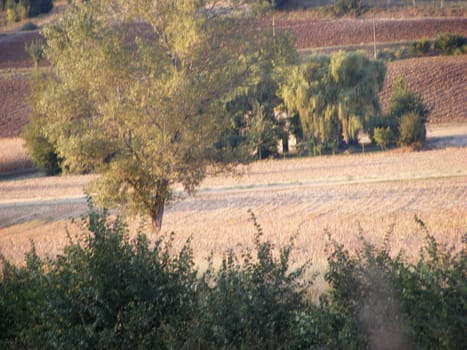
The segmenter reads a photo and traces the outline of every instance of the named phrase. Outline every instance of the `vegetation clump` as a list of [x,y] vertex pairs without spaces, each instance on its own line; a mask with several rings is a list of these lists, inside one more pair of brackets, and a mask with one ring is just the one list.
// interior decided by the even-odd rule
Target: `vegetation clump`
[[384,63],[368,59],[363,53],[357,52],[346,53],[340,52],[330,56],[312,56],[308,62],[290,67],[281,86],[280,94],[289,113],[297,113],[300,133],[296,136],[304,135],[302,139],[309,151],[315,154],[320,154],[323,150],[330,149],[335,153],[339,147],[353,145],[358,142],[358,132],[367,128],[370,121],[378,115],[380,108],[378,96],[378,92],[382,89],[386,70]]
[[426,137],[426,122],[429,111],[423,102],[421,97],[415,93],[409,88],[408,83],[401,77],[397,77],[393,83],[392,92],[389,101],[389,113],[373,120],[374,125],[371,129],[371,134],[374,142],[382,148],[397,145],[404,147],[413,147],[417,149],[423,148]]
[[0,11],[5,11],[8,22],[12,22],[22,20],[26,18],[34,17],[42,13],[46,13],[50,12],[53,7],[53,0],[0,0]]
[[390,343],[400,349],[460,349],[465,347],[465,316],[467,259],[464,240],[456,251],[440,244],[429,234],[421,221],[417,219],[426,235],[426,244],[416,262],[408,262],[402,254],[389,254],[388,237],[381,248],[365,242],[354,255],[333,240],[328,247],[328,267],[324,276],[329,285],[316,304],[306,296],[307,288],[314,280],[304,276],[311,266],[307,263],[295,269],[290,268],[290,254],[293,248],[293,241],[277,252],[271,243],[264,240],[261,228],[253,217],[257,232],[253,249],[244,251],[241,256],[227,251],[220,267],[210,266],[203,274],[195,267],[189,241],[178,252],[173,249],[174,236],[160,237],[154,242],[142,233],[132,240],[123,221],[109,220],[107,212],[91,208],[89,215],[83,219],[83,235],[80,240],[71,242],[57,258],[40,259],[33,248],[26,258],[26,267],[17,267],[4,260],[0,283],[0,345],[3,349],[26,348],[150,348],[167,349],[176,348],[203,349],[226,348],[259,349],[386,348]]

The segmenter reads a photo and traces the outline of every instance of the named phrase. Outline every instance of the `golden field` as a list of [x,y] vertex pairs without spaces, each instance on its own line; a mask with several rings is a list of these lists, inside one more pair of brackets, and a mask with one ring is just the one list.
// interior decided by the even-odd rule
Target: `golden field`
[[[214,262],[219,262],[223,252],[229,249],[237,251],[252,245],[255,229],[248,210],[255,214],[265,233],[265,237],[278,246],[286,245],[292,235],[296,235],[295,248],[292,257],[294,264],[311,259],[316,270],[323,270],[326,263],[325,247],[331,237],[353,249],[359,246],[362,237],[381,245],[387,232],[391,231],[390,244],[393,253],[403,249],[409,257],[416,255],[426,236],[414,219],[415,215],[424,221],[429,231],[442,242],[453,244],[459,242],[467,231],[467,147],[426,150],[422,152],[385,152],[277,160],[256,162],[240,170],[242,176],[226,176],[208,177],[194,197],[188,197],[178,189],[175,201],[167,206],[163,226],[163,233],[176,232],[175,248],[179,247],[191,236],[197,265],[205,267],[207,255],[214,253]],[[34,240],[39,254],[52,256],[59,252],[68,241],[66,229],[72,237],[81,231],[68,218],[87,213],[83,189],[93,176],[63,176],[58,178],[42,177],[0,182],[0,252],[7,258],[19,263],[30,246],[30,240]],[[134,232],[140,223],[135,219],[130,226]]]

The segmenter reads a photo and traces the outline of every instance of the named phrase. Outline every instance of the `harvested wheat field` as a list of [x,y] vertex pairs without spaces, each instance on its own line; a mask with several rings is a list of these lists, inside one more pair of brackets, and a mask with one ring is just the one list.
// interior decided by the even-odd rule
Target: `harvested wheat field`
[[[394,252],[404,248],[408,255],[416,255],[425,235],[414,219],[415,214],[424,221],[428,229],[441,241],[450,243],[459,242],[467,227],[467,147],[406,153],[396,152],[265,161],[255,163],[244,169],[241,177],[208,177],[194,197],[187,197],[178,191],[179,199],[168,205],[164,218],[163,233],[176,232],[176,247],[180,247],[190,236],[197,263],[202,267],[211,251],[217,263],[221,257],[221,252],[231,249],[238,251],[252,244],[255,231],[249,212],[253,211],[264,230],[265,236],[279,246],[287,243],[290,237],[296,233],[296,248],[292,256],[294,263],[311,259],[316,269],[322,270],[326,262],[325,247],[330,235],[352,249],[360,244],[360,235],[375,243],[382,243],[386,233],[391,230],[390,243]],[[66,218],[86,213],[82,187],[92,178],[78,177],[40,178],[0,182],[0,250],[8,258],[19,262],[33,238],[40,254],[57,254],[67,241],[65,225],[72,236],[79,231]]]

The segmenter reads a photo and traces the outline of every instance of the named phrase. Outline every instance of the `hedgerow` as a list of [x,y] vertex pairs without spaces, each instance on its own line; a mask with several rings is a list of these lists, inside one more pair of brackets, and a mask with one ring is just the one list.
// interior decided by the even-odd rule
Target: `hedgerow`
[[352,254],[334,240],[329,247],[328,267],[324,276],[329,286],[322,294],[318,303],[314,303],[306,296],[307,288],[314,281],[304,277],[310,266],[308,262],[296,269],[290,269],[289,256],[293,248],[293,240],[278,252],[270,241],[264,240],[261,228],[253,217],[256,228],[254,248],[239,255],[227,251],[220,268],[210,266],[203,274],[195,267],[189,241],[177,252],[173,247],[174,235],[159,238],[153,244],[142,232],[134,239],[129,238],[128,229],[120,219],[110,220],[106,212],[91,207],[90,212],[83,220],[83,238],[77,241],[71,239],[62,254],[53,259],[40,259],[32,245],[25,267],[16,267],[4,259],[0,285],[0,349],[28,348],[33,349],[93,348],[222,349],[382,349],[390,347],[401,349],[466,349],[465,331],[467,324],[465,315],[467,296],[465,239],[456,250],[440,245],[417,218],[426,234],[426,246],[421,250],[418,261],[410,262],[400,253],[393,257],[386,242],[379,248],[364,241],[362,248]]

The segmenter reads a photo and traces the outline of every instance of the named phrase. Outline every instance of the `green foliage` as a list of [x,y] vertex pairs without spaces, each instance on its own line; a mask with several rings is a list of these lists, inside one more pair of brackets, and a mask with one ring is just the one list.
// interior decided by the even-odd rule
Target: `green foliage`
[[464,53],[466,52],[467,38],[460,35],[450,34],[441,34],[435,41],[435,48],[440,51],[441,54],[446,55],[452,55],[457,52]]
[[221,155],[225,157],[229,155],[225,150],[233,150],[231,156],[239,161],[250,159],[252,154],[261,159],[277,154],[277,141],[286,136],[287,132],[284,121],[279,120],[276,116],[276,112],[281,102],[278,92],[279,86],[283,78],[282,71],[299,60],[295,45],[295,38],[288,32],[278,31],[273,35],[266,33],[261,33],[256,38],[251,48],[254,53],[250,59],[251,73],[243,85],[236,89],[226,103],[226,109],[230,115],[230,124],[222,134],[217,144],[217,148],[222,150]]
[[410,44],[409,47],[409,52],[411,56],[420,57],[420,56],[424,56],[428,54],[431,48],[431,43],[428,39],[424,39],[422,40],[416,41]]
[[[46,118],[39,114],[31,114],[29,117],[29,122],[25,127],[23,131],[23,138],[25,141],[25,147],[35,166],[45,171],[47,175],[56,175],[62,172],[63,168],[63,159],[59,154],[55,145],[48,136],[46,126]],[[33,99],[39,98],[44,91],[44,84],[40,75],[36,70],[33,76],[32,92]],[[38,41],[33,41],[30,46],[26,46],[26,50],[30,52],[38,60],[38,55],[42,55],[42,47]]]
[[399,131],[399,141],[398,141],[401,146],[411,146],[419,149],[423,148],[424,142],[425,144],[426,134],[425,119],[416,113],[411,111],[410,113],[403,115],[400,120]]
[[389,344],[396,349],[460,349],[466,346],[464,331],[467,322],[464,312],[467,300],[466,261],[465,240],[455,254],[452,248],[441,247],[427,232],[426,245],[420,253],[420,259],[414,264],[405,261],[402,255],[391,256],[386,242],[381,249],[367,243],[353,256],[340,245],[334,243],[329,259],[329,269],[325,276],[332,289],[321,301],[330,311],[336,327],[340,348],[386,348]]
[[34,17],[42,13],[48,13],[53,7],[53,0],[8,0],[3,2],[0,10],[5,10],[7,13],[7,17],[8,21],[12,21],[24,19],[28,17]]
[[426,129],[425,125],[429,111],[423,102],[421,97],[412,91],[409,87],[407,81],[401,77],[397,77],[393,83],[392,92],[389,101],[389,114],[380,117],[374,120],[372,127],[370,129],[370,134],[374,142],[383,148],[396,144],[404,147],[409,146],[419,149],[423,147],[426,137]]
[[326,149],[336,150],[339,146],[351,144],[357,142],[358,131],[367,129],[368,122],[377,115],[380,109],[378,97],[378,93],[381,89],[386,70],[384,64],[378,61],[370,61],[364,54],[356,52],[350,53],[340,52],[331,56],[314,56],[307,62],[298,66],[293,66],[284,74],[285,78],[281,86],[280,94],[289,112],[298,114],[305,142],[310,146],[313,153],[317,150]]
[[393,83],[391,94],[389,101],[389,111],[392,116],[398,119],[402,117],[402,115],[413,112],[419,115],[420,117],[425,118],[428,116],[429,112],[423,102],[422,98],[411,90],[406,80],[399,76],[395,80]]
[[389,126],[384,128],[382,127],[378,127],[374,129],[373,134],[373,139],[375,143],[383,149],[387,149],[385,148],[392,145],[395,143],[395,137],[394,133],[390,127]]
[[204,1],[143,0],[128,8],[128,1],[114,0],[97,0],[73,5],[60,19],[44,29],[44,36],[47,42],[46,57],[51,64],[51,78],[44,81],[44,87],[35,96],[33,109],[36,114],[43,116],[47,138],[63,158],[64,166],[72,172],[91,171],[102,174],[90,188],[100,204],[150,216],[155,231],[160,230],[165,202],[171,198],[173,184],[181,183],[187,192],[193,192],[205,176],[209,164],[222,158],[214,146],[229,121],[223,103],[250,74],[252,47],[242,33],[236,33],[232,17],[215,15],[216,9],[206,6]]
[[279,251],[279,255],[275,258],[272,244],[267,241],[262,241],[263,232],[252,213],[253,222],[256,228],[255,247],[253,251],[249,250],[243,252],[241,258],[230,252],[225,255],[220,270],[210,268],[203,277],[206,290],[201,293],[200,322],[202,335],[196,335],[205,339],[205,343],[200,348],[273,349],[287,349],[294,340],[295,315],[306,305],[304,301],[303,277],[307,264],[293,270],[289,267],[289,257],[293,246],[292,243]]
[[317,306],[306,299],[307,288],[312,281],[304,279],[309,263],[293,269],[289,266],[293,242],[277,251],[269,241],[263,240],[263,231],[252,214],[256,232],[253,249],[243,251],[241,255],[227,252],[219,269],[211,265],[203,275],[195,268],[189,241],[179,250],[173,249],[174,236],[160,237],[153,242],[141,232],[132,240],[124,223],[118,219],[110,220],[107,212],[95,209],[91,202],[90,213],[81,220],[82,234],[76,241],[71,240],[60,256],[43,260],[36,253],[33,244],[24,267],[15,267],[4,259],[0,282],[0,349],[32,349],[146,348],[163,349],[381,349],[391,347],[399,349],[464,349],[466,345],[467,269],[466,238],[456,249],[439,244],[427,231],[422,221],[416,218],[426,236],[426,244],[416,261],[408,262],[401,253],[392,255],[388,247],[390,232],[381,248],[363,241],[362,247],[352,254],[334,240],[328,248],[328,266],[325,276],[330,288],[323,293]]
[[29,124],[26,125],[23,132],[23,137],[25,141],[25,146],[29,155],[32,159],[33,163],[39,168],[45,171],[47,175],[56,175],[62,172],[62,165],[61,167],[62,160],[57,153],[55,146],[49,141],[42,131],[39,118],[31,118]]
[[31,57],[34,63],[34,66],[37,68],[40,61],[43,57],[44,53],[43,52],[44,42],[39,39],[35,39],[30,42],[30,43],[25,45],[25,50]]
[[358,16],[364,13],[365,9],[365,7],[362,0],[337,0],[333,8],[336,15],[352,14]]

